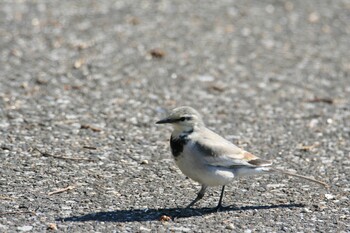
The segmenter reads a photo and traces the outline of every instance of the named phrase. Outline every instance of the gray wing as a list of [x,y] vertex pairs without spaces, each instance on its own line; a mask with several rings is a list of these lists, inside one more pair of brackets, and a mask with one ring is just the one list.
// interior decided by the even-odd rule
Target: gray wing
[[202,128],[200,132],[190,136],[193,142],[193,152],[196,153],[203,158],[206,164],[214,166],[228,167],[243,166],[257,167],[264,166],[270,166],[273,162],[266,160],[262,159],[238,147],[224,138],[210,130],[206,128]]

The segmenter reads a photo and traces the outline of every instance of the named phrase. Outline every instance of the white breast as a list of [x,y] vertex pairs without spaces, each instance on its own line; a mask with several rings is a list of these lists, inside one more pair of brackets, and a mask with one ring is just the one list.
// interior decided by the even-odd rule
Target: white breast
[[214,166],[206,165],[203,156],[206,156],[201,154],[194,148],[193,144],[190,140],[184,147],[183,151],[175,160],[177,165],[184,174],[193,180],[205,185],[212,186],[225,185],[231,182],[234,178],[234,174],[232,170],[226,168]]

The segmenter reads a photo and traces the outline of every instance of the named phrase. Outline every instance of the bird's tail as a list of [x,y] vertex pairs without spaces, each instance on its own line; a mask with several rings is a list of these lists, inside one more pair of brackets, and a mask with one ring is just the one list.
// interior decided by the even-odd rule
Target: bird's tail
[[327,183],[320,181],[316,180],[312,178],[297,174],[287,171],[279,169],[273,168],[269,168],[268,171],[271,172],[276,172],[284,174],[290,176],[292,176],[300,178],[316,183],[325,187],[325,188],[329,188],[329,185]]

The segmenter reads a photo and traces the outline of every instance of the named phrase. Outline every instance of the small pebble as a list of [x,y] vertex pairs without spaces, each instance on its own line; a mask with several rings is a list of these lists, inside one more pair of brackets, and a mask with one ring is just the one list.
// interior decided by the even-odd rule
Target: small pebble
[[309,15],[309,19],[308,17],[310,23],[317,23],[319,21],[320,17],[318,13],[317,12],[313,12]]
[[325,198],[329,200],[334,199],[334,195],[330,194],[325,194]]
[[139,228],[140,232],[151,232],[151,229],[141,226],[140,225],[140,230]]
[[313,212],[309,209],[307,208],[306,208],[304,208],[302,212],[307,213]]
[[141,164],[149,164],[149,161],[147,160],[143,160],[142,159]]
[[17,227],[17,230],[25,232],[30,231],[33,229],[33,226],[23,226],[21,227]]
[[236,229],[235,228],[233,224],[230,224],[226,226],[226,229],[232,230]]
[[309,123],[309,127],[312,128],[314,128],[318,125],[319,121],[318,119],[312,119]]
[[199,77],[198,75],[198,80],[202,82],[210,82],[214,81],[214,77],[209,75],[200,75]]

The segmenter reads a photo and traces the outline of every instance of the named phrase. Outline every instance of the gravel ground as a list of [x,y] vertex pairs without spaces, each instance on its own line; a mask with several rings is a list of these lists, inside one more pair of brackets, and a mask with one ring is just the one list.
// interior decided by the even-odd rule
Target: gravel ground
[[[253,232],[349,232],[350,152],[350,0],[301,1],[253,0],[195,1],[166,0],[154,1],[117,1],[1,0],[0,5],[0,200],[0,232],[41,232],[57,230],[61,232],[199,232],[222,231]],[[180,105],[190,105],[203,113],[207,126],[245,149],[262,157],[274,160],[277,167],[284,168],[328,182],[332,187],[327,191],[314,184],[283,176],[267,176],[239,179],[226,188],[224,200],[225,209],[217,214],[210,209],[216,206],[220,192],[220,187],[211,188],[201,202],[192,209],[183,209],[195,196],[200,186],[185,177],[176,167],[171,157],[169,147],[170,127],[159,127],[153,123],[163,117],[167,110]]]

